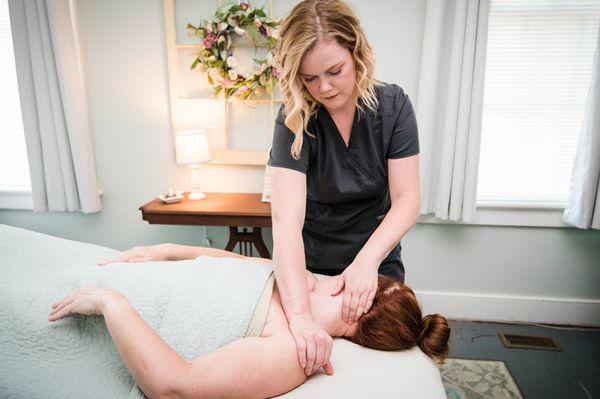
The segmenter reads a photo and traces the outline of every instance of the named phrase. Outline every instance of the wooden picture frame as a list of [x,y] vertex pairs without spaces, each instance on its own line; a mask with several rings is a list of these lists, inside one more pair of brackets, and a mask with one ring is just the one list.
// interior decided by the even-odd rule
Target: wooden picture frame
[[[207,89],[203,94],[181,95],[184,91],[181,73],[182,69],[182,55],[184,51],[192,51],[202,48],[200,44],[177,43],[176,0],[163,0],[167,57],[168,64],[169,92],[173,141],[176,130],[210,126],[209,133],[209,140],[213,159],[208,164],[233,165],[245,165],[264,166],[268,159],[268,149],[260,150],[242,150],[231,148],[228,137],[230,132],[229,113],[229,108],[237,105],[242,101],[233,99],[213,99]],[[270,107],[268,129],[265,134],[269,143],[271,142],[277,109],[283,100],[270,96],[243,101],[248,104],[266,104]],[[267,1],[268,13],[271,17],[273,8],[271,0]],[[215,2],[215,9],[223,4],[220,0]],[[198,79],[205,78],[199,74]],[[207,20],[211,15],[206,15]]]

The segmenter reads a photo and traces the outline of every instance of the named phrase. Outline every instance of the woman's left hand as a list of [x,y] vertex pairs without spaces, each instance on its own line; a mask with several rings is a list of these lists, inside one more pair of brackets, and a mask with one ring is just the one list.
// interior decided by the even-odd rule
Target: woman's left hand
[[378,287],[378,270],[379,264],[363,260],[356,258],[345,270],[341,275],[337,276],[338,282],[331,295],[336,297],[343,289],[344,295],[342,309],[342,319],[349,324],[358,320],[362,315],[370,310]]
[[102,314],[102,308],[103,302],[109,295],[117,295],[119,294],[108,289],[100,288],[92,286],[88,286],[80,289],[74,293],[57,302],[52,305],[52,309],[48,318],[50,322],[56,321],[64,317],[75,314],[90,315],[98,315]]

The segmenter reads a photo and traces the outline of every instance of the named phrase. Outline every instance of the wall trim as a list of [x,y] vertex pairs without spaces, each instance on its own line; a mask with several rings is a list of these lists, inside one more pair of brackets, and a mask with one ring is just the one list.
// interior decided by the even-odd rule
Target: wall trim
[[33,210],[33,199],[31,189],[19,187],[0,186],[0,209],[8,209],[29,210]]
[[473,293],[426,291],[414,290],[421,303],[424,314],[439,313],[450,319],[523,323],[537,323],[578,326],[600,326],[600,300],[579,298],[542,297],[528,296],[496,295]]
[[473,225],[496,226],[535,227],[575,228],[562,220],[564,209],[539,206],[523,207],[507,206],[496,206],[480,205],[478,203],[476,211],[471,222],[444,220],[437,219],[433,214],[420,215],[417,223],[432,224],[457,224],[470,226]]

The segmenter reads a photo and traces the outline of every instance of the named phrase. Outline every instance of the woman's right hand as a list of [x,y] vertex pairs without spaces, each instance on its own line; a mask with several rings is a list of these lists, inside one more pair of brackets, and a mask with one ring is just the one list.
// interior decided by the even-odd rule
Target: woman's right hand
[[48,318],[51,323],[64,317],[77,314],[88,315],[101,315],[104,305],[110,300],[127,300],[121,293],[109,289],[92,286],[88,286],[82,288],[70,295],[52,305],[52,309]]
[[158,261],[169,260],[171,254],[172,244],[167,243],[149,246],[138,246],[123,252],[114,258],[104,259],[97,264],[101,266],[111,263],[122,262],[127,262],[134,263],[139,262]]
[[294,315],[289,322],[290,331],[296,342],[297,349],[299,360],[301,367],[305,369],[305,373],[308,377],[322,367],[328,375],[333,375],[333,367],[330,362],[330,358],[333,344],[333,340],[331,336],[314,321],[313,317],[309,314]]

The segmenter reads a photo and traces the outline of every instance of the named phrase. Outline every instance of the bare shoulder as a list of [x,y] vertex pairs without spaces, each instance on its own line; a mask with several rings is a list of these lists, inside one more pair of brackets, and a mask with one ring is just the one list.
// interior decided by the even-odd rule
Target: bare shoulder
[[175,392],[175,397],[197,398],[208,397],[235,398],[263,398],[276,396],[287,392],[304,383],[307,378],[299,364],[295,342],[288,328],[287,321],[280,302],[278,292],[275,287],[266,324],[260,337],[252,337],[241,339],[190,363],[190,374]]
[[182,377],[178,388],[174,389],[171,396],[185,398],[263,398],[276,396],[288,392],[305,382],[307,378],[298,363],[294,342],[282,335],[245,338],[234,342],[214,352],[190,362],[189,373]]

